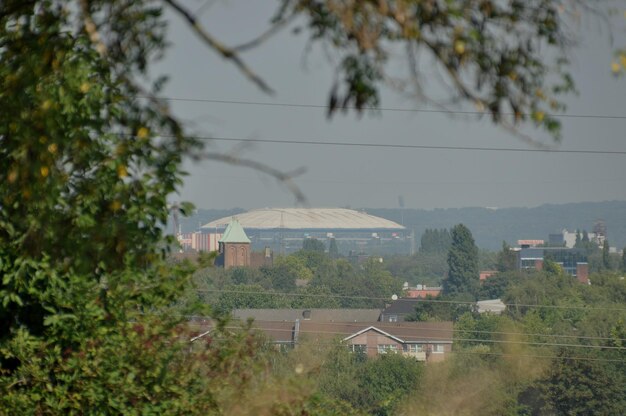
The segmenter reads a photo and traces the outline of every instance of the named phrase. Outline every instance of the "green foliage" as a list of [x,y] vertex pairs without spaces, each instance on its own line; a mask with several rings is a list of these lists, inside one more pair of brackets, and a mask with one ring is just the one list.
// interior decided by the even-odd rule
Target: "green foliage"
[[395,277],[401,280],[406,281],[413,285],[418,284],[425,284],[431,286],[439,286],[448,269],[446,259],[446,253],[429,253],[419,252],[412,256],[397,256],[389,257],[385,259],[384,267]]
[[497,271],[504,272],[513,271],[518,269],[518,262],[517,255],[504,240],[502,244],[502,249],[497,255]]
[[543,264],[543,271],[551,275],[555,275],[556,276],[560,275],[564,275],[564,272],[562,268],[558,263],[553,260],[548,256],[547,255],[544,259]]
[[[535,414],[552,414],[552,410],[558,414],[579,414],[610,415],[621,414],[626,406],[626,366],[617,364],[592,360],[599,357],[595,354],[587,354],[589,360],[573,359],[565,358],[577,352],[565,349],[559,352],[558,357],[552,364],[547,376],[532,386],[540,391],[543,399],[541,403],[543,408],[536,409],[529,405],[529,410]],[[601,359],[605,359],[607,355],[603,354]]]
[[[442,69],[445,84],[452,86],[452,98],[464,100],[489,114],[495,123],[507,122],[512,125],[527,122],[544,129],[555,138],[560,138],[560,122],[549,114],[564,108],[557,96],[574,90],[573,80],[567,71],[568,57],[565,51],[571,40],[566,31],[567,19],[559,8],[559,2],[548,0],[504,2],[446,2],[436,5],[390,1],[379,4],[368,2],[345,2],[294,0],[283,0],[278,15],[274,18],[279,21],[293,15],[299,17],[310,32],[310,40],[328,45],[339,55],[338,78],[343,82],[333,84],[329,101],[330,114],[337,110],[353,107],[359,110],[377,106],[379,101],[378,86],[391,75],[385,70],[390,58],[390,44],[398,44],[400,50],[406,50],[407,72],[413,75],[407,84],[416,88],[412,93],[422,97],[428,93],[429,85],[422,85],[423,72],[415,58],[424,54]],[[545,48],[550,49],[554,61],[546,59]]]
[[329,244],[328,253],[330,258],[335,259],[339,257],[340,256],[339,251],[336,240],[333,238],[331,238]]
[[437,298],[427,295],[423,302],[416,302],[415,310],[412,314],[405,317],[405,321],[434,321],[438,322],[447,321],[455,321],[460,316],[468,312],[472,309],[471,303],[474,301],[474,297],[467,293],[463,294],[459,294],[453,297],[444,295]]
[[320,253],[324,253],[325,252],[325,248],[324,244],[320,241],[314,238],[307,238],[303,240],[303,245],[302,250],[304,251],[308,251]]
[[516,283],[525,277],[525,272],[511,271],[509,272],[500,272],[488,278],[481,283],[478,294],[479,300],[496,299],[501,298],[506,292],[510,286]]
[[328,396],[350,403],[352,407],[373,415],[396,415],[400,404],[411,398],[411,394],[417,387],[423,372],[423,364],[411,358],[406,358],[398,354],[390,354],[381,356],[375,359],[367,359],[363,354],[349,353],[345,347],[331,351],[324,366],[320,380],[320,390]]
[[608,240],[605,240],[602,249],[602,265],[603,269],[608,270],[612,269],[609,251],[609,244]]
[[478,260],[478,250],[469,229],[462,224],[458,224],[452,230],[452,243],[448,255],[447,261],[449,270],[447,278],[443,282],[444,293],[450,295],[455,295],[463,293],[477,293],[479,279]]
[[420,246],[419,251],[425,253],[447,253],[452,242],[450,232],[446,229],[426,229],[422,235],[420,242]]

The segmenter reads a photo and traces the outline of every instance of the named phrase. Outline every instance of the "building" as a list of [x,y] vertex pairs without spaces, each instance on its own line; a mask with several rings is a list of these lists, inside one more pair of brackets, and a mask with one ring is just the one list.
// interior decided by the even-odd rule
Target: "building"
[[176,237],[183,251],[206,251],[204,252],[218,251],[219,247],[219,242],[222,237],[221,233],[192,232],[194,233],[179,233]]
[[408,298],[418,298],[435,297],[439,296],[442,290],[442,287],[429,287],[425,285],[421,285],[419,284],[414,287],[410,287],[406,281],[403,287],[403,297]]
[[542,270],[545,259],[549,259],[560,265],[565,273],[575,277],[583,283],[588,283],[588,266],[586,253],[584,249],[569,248],[563,247],[523,247],[517,250],[518,256],[518,266],[520,270]]
[[[352,351],[364,353],[371,357],[382,354],[396,353],[415,358],[420,361],[432,362],[443,361],[452,350],[453,336],[453,322],[406,322],[391,324],[382,322],[361,329],[350,334],[342,340]],[[346,330],[345,332],[350,332],[357,329],[353,327],[350,331]]]
[[[266,246],[280,253],[288,253],[301,249],[305,238],[314,238],[327,243],[334,238],[341,253],[402,252],[409,252],[412,237],[403,226],[388,220],[350,209],[332,208],[264,208],[237,215],[237,219],[245,230],[255,250],[263,250]],[[230,224],[230,217],[225,217],[208,223],[201,227],[202,231],[220,233]]]
[[499,315],[506,310],[506,305],[499,299],[492,299],[490,300],[484,300],[476,302],[477,310],[478,313],[490,313],[494,314]]
[[496,275],[499,272],[496,270],[481,270],[483,271],[479,271],[479,281],[482,283],[487,279],[492,276]]
[[233,218],[225,230],[223,235],[219,242],[219,255],[215,263],[227,269],[234,267],[245,267],[250,265],[251,254],[250,249],[250,241],[238,220]]
[[236,309],[232,311],[232,318],[244,321],[250,319],[254,319],[258,321],[290,321],[294,322],[295,320],[318,322],[375,322],[380,319],[381,309],[327,309],[323,308],[299,309],[284,308],[282,309]]
[[268,341],[280,349],[295,347],[302,343],[329,345],[338,341],[346,345],[351,351],[365,354],[370,357],[382,354],[396,353],[411,357],[421,361],[434,362],[443,360],[452,349],[453,337],[453,322],[396,322],[392,323],[379,321],[380,309],[239,309],[233,311],[232,315],[236,322],[253,320],[252,326],[266,336]]
[[407,316],[412,315],[415,313],[417,303],[422,299],[416,298],[405,297],[403,298],[399,298],[395,300],[390,304],[381,312],[380,317],[380,322],[403,322]]

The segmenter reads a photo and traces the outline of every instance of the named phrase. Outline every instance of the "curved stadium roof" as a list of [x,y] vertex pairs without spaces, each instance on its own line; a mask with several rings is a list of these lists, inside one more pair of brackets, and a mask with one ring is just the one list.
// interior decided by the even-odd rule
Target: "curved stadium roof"
[[[245,229],[269,230],[280,229],[307,230],[395,230],[403,230],[404,227],[392,221],[354,210],[338,208],[264,208],[243,213],[235,216]],[[205,224],[202,228],[225,228],[230,222],[233,217],[226,217]]]

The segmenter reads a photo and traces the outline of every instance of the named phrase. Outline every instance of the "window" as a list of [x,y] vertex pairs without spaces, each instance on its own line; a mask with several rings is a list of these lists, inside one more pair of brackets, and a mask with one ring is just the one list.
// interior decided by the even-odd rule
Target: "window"
[[405,346],[405,351],[413,353],[424,352],[424,348],[423,344],[408,344],[406,345]]
[[393,353],[397,352],[397,350],[396,345],[392,344],[378,344],[378,353],[381,354]]
[[443,353],[444,351],[444,345],[442,344],[433,344],[432,348],[432,352],[435,353]]
[[367,350],[367,346],[364,344],[351,344],[350,347],[351,351],[357,353],[361,353],[365,354]]
[[388,315],[388,321],[391,322],[397,322],[398,320],[398,316],[396,315]]

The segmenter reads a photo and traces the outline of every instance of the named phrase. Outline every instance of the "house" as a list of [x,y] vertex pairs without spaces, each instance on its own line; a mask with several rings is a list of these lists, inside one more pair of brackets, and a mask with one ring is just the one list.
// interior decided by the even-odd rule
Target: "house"
[[414,298],[407,297],[403,298],[399,298],[387,306],[381,313],[379,321],[384,322],[400,322],[404,321],[407,316],[414,314],[417,303],[420,301],[420,298]]
[[479,272],[479,281],[482,283],[487,279],[492,276],[498,273],[498,271],[496,270],[483,270]]
[[365,354],[369,357],[392,353],[401,354],[421,361],[432,362],[442,361],[452,351],[453,335],[453,329],[452,322],[408,322],[388,323],[384,322],[360,323],[300,322],[298,335],[300,342],[329,343],[334,339],[340,339],[351,351]]
[[360,352],[372,357],[380,354],[397,353],[427,362],[441,361],[451,352],[453,328],[451,322],[379,322],[380,310],[371,309],[239,309],[232,312],[234,326],[238,326],[238,322],[252,320],[252,327],[266,335],[268,341],[279,349],[293,348],[302,343],[309,343],[321,345],[330,345],[338,341],[342,342],[355,352]]
[[381,309],[318,309],[314,308],[308,309],[296,309],[286,308],[284,309],[236,309],[232,311],[232,317],[244,321],[251,319],[258,321],[288,321],[295,322],[295,320],[321,322],[373,322],[378,321],[381,313]]

